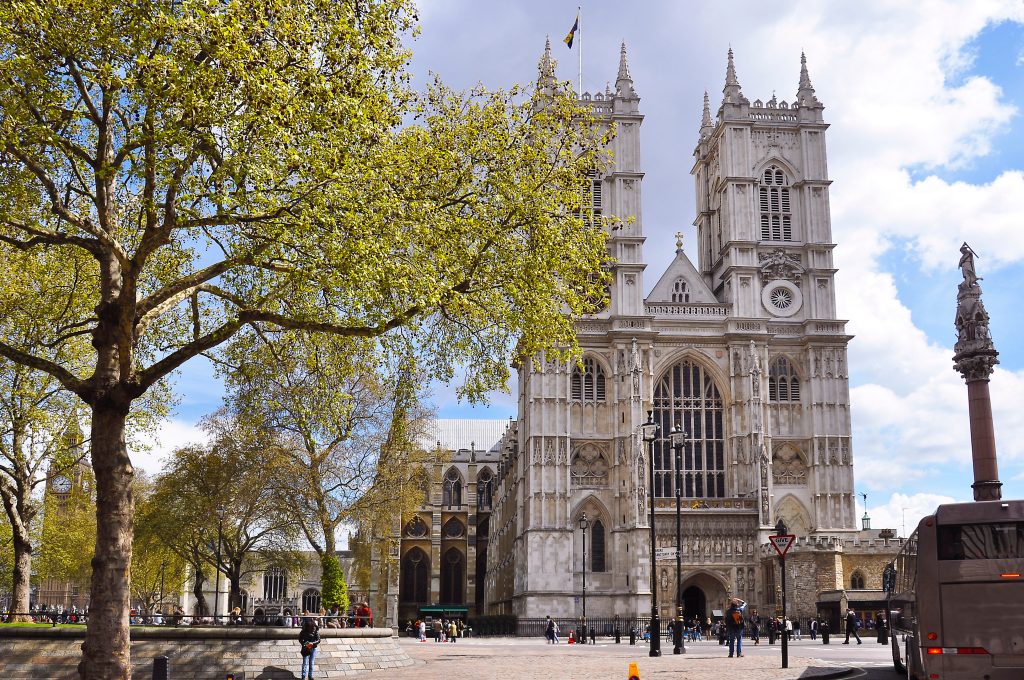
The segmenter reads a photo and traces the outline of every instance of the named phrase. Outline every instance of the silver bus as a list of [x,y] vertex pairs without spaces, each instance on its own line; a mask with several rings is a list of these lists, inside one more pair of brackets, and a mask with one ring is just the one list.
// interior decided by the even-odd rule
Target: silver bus
[[938,506],[935,514],[923,518],[894,560],[886,568],[882,581],[887,593],[894,669],[916,680],[1021,680],[1024,676],[1024,500],[1010,501],[989,501]]

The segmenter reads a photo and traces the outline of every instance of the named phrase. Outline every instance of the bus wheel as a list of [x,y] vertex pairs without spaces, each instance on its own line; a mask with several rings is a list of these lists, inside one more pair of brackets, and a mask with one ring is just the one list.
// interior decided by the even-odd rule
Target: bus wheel
[[891,649],[894,668],[896,672],[903,675],[907,675],[907,667],[901,655],[898,636],[892,635],[890,640],[891,644]]

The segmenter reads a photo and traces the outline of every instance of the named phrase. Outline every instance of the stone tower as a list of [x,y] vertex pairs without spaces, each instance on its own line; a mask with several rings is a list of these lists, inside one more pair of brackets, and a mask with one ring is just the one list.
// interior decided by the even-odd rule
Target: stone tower
[[[730,386],[736,407],[731,414],[732,450],[740,456],[734,483],[738,492],[756,492],[760,500],[762,529],[781,515],[789,527],[807,533],[856,529],[850,423],[845,322],[836,319],[829,198],[823,107],[812,86],[803,53],[796,97],[792,103],[776,99],[749,101],[742,92],[730,48],[722,103],[713,122],[706,98],[693,172],[696,183],[700,275],[717,300],[730,306]],[[760,459],[760,471],[745,461]],[[755,366],[742,365],[747,354]]]
[[[675,257],[646,298],[640,130],[643,119],[623,45],[614,89],[579,95],[599,121],[615,122],[614,167],[591,182],[591,207],[619,221],[609,228],[609,249],[615,260],[608,308],[578,320],[576,327],[583,354],[580,364],[542,361],[519,368],[519,415],[502,448],[487,560],[485,607],[488,614],[538,618],[581,617],[584,572],[588,618],[646,616],[656,587],[662,617],[675,612],[676,486],[683,497],[681,593],[687,615],[710,616],[732,594],[766,607],[775,601],[775,576],[761,549],[780,516],[796,535],[830,544],[856,532],[845,323],[836,319],[823,111],[802,59],[796,101],[749,102],[742,93],[730,49],[722,104],[714,118],[706,95],[693,172],[697,187],[697,267],[690,259],[678,234]],[[638,433],[650,412],[660,429],[652,445],[644,444]],[[649,503],[655,506],[655,540],[663,555],[651,565]],[[540,64],[540,86],[555,73],[547,48]],[[674,449],[668,434],[677,425],[686,433]]]

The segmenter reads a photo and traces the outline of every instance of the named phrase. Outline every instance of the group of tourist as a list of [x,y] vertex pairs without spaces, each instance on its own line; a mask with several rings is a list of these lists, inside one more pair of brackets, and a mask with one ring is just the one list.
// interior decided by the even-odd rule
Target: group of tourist
[[[34,623],[52,623],[63,624],[86,623],[88,614],[88,607],[80,608],[74,604],[68,607],[60,605],[32,604],[29,613]],[[7,619],[13,612],[8,610],[0,618]]]
[[468,636],[468,631],[465,622],[459,619],[452,619],[434,618],[429,625],[425,620],[421,619],[407,622],[406,631],[411,635],[415,635],[420,642],[426,642],[428,633],[432,636],[435,642],[447,642],[454,643],[458,638]]

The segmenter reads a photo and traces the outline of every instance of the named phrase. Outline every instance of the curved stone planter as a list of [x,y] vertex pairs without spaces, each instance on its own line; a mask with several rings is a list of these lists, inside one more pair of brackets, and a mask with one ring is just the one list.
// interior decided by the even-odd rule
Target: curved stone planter
[[[218,628],[132,627],[131,632],[131,649],[134,680],[151,680],[154,658],[168,656],[171,679],[223,680],[232,672],[236,680],[281,680],[298,678],[301,665],[298,640],[299,629],[278,627],[229,627]],[[35,627],[0,627],[0,669],[5,680],[50,678],[58,680],[78,678],[77,670],[85,628],[68,626],[55,628]],[[321,629],[321,642],[316,659],[316,678],[365,677],[368,671],[412,665],[412,661],[399,645],[390,628],[350,628],[346,629]]]

